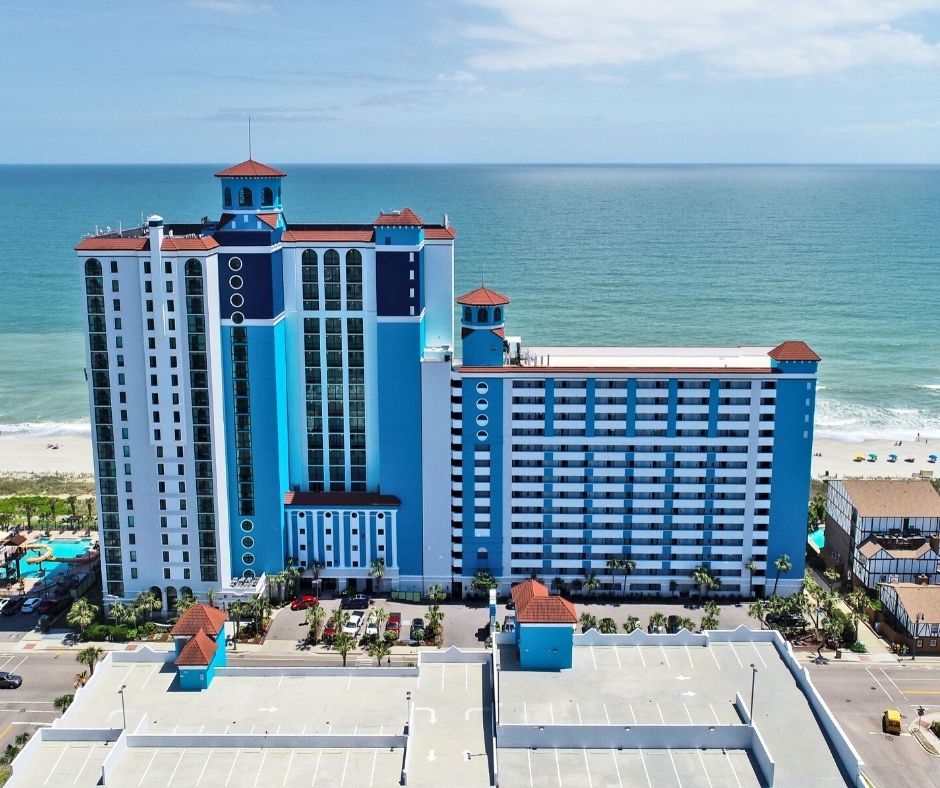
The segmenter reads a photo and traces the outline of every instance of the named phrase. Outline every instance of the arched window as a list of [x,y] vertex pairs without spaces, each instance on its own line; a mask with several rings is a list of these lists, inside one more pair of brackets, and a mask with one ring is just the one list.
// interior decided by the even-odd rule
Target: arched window
[[252,193],[250,189],[246,187],[239,188],[238,199],[239,207],[252,207]]
[[185,276],[202,276],[202,266],[200,261],[190,257],[185,264]]
[[262,191],[261,204],[264,207],[268,207],[273,206],[274,202],[273,193],[272,189],[268,187],[264,187]]
[[472,318],[473,314],[471,307],[464,307],[464,320],[467,322],[472,322]]
[[324,254],[324,283],[325,309],[329,311],[339,311],[341,307],[341,291],[340,258],[338,252],[334,249],[329,249]]
[[232,196],[230,187],[224,187],[224,207],[231,207],[232,200]]
[[99,260],[92,258],[86,261],[85,266],[85,276],[102,276],[102,268]]
[[175,612],[175,608],[178,597],[177,591],[174,586],[171,585],[166,587],[166,594],[167,608],[168,612]]
[[156,611],[163,610],[163,599],[162,590],[157,586],[151,586],[150,591],[154,596],[158,602],[158,606],[156,607]]
[[309,311],[315,311],[319,309],[319,292],[318,279],[317,252],[311,249],[306,249],[302,255],[302,279],[303,309]]
[[191,587],[187,586],[182,586],[180,590],[181,596],[185,598],[195,598]]
[[334,249],[330,249],[325,252],[324,257],[324,265],[329,266],[339,266],[340,262],[338,252]]
[[488,321],[488,316],[486,308],[479,308],[477,314],[477,318],[478,322],[482,322],[484,323]]
[[502,318],[501,313],[501,307],[495,307],[494,309],[493,318],[494,322],[501,322]]
[[345,259],[346,269],[346,307],[350,310],[361,310],[363,306],[362,284],[362,255],[356,248],[347,251]]

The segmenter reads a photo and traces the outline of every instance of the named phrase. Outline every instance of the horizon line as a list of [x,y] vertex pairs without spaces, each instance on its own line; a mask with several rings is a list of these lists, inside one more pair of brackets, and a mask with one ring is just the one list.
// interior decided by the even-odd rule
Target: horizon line
[[[714,167],[728,166],[751,167],[940,167],[940,161],[909,162],[875,161],[841,162],[809,161],[788,162],[784,161],[564,161],[557,162],[545,161],[458,161],[446,162],[424,161],[376,161],[372,162],[350,161],[292,161],[269,159],[285,166],[457,166],[562,167],[660,167],[669,166]],[[226,161],[139,161],[117,162],[94,161],[58,162],[0,162],[0,167],[29,166],[203,166],[213,167],[223,165]]]

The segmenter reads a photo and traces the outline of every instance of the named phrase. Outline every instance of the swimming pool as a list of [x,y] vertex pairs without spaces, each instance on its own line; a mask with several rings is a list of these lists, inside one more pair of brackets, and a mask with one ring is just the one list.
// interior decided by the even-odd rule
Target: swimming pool
[[825,542],[824,539],[825,528],[819,528],[808,536],[808,540],[813,544],[821,551],[824,547]]
[[[31,543],[48,545],[55,556],[70,558],[83,554],[92,546],[93,540],[88,538],[76,539],[38,539]],[[24,578],[38,578],[40,571],[40,563],[31,564],[27,563],[27,558],[39,556],[37,551],[29,551],[19,559],[19,566],[20,576]],[[67,570],[71,564],[49,560],[42,562],[42,568],[45,572],[46,578]]]

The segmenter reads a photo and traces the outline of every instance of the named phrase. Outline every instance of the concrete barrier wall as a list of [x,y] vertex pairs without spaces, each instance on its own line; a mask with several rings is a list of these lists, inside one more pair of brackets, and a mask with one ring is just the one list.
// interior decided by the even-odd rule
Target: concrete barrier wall
[[127,746],[131,748],[214,748],[218,749],[245,748],[344,748],[348,749],[399,748],[405,747],[407,738],[404,734],[372,735],[352,735],[248,734],[129,734],[127,738]]
[[424,663],[432,664],[439,663],[489,663],[491,659],[491,653],[486,650],[462,650],[452,646],[445,650],[435,651],[423,651],[419,652],[419,664]]
[[122,731],[121,735],[115,742],[111,750],[102,764],[102,784],[107,785],[117,769],[127,749],[127,736],[126,732]]
[[31,738],[13,761],[11,765],[11,776],[6,785],[7,788],[31,788],[17,778],[23,774],[22,773],[31,763],[41,745],[44,740],[44,734],[48,729],[44,728],[40,728]]
[[738,642],[742,641],[753,642],[774,642],[781,637],[778,632],[774,630],[752,630],[740,625],[739,627],[733,630],[711,630],[707,632],[708,640],[714,642]]
[[110,652],[112,660],[115,664],[122,663],[162,663],[173,662],[175,659],[175,650],[154,650],[148,647],[144,647],[131,651],[120,651]]
[[72,718],[79,714],[80,708],[84,705],[85,699],[89,694],[89,690],[94,687],[111,668],[114,662],[116,652],[107,652],[103,658],[97,663],[95,671],[90,677],[85,687],[77,688],[74,693],[73,701],[63,715],[53,721],[53,728],[67,727],[71,722]]
[[760,771],[763,778],[763,784],[767,786],[774,786],[774,780],[775,764],[766,745],[761,736],[757,726],[747,726],[752,733],[752,738],[750,751]]
[[512,632],[501,631],[495,635],[494,642],[495,645],[510,645],[515,643],[516,634]]
[[216,677],[228,676],[269,677],[292,676],[319,677],[351,676],[358,677],[384,677],[389,678],[418,677],[418,667],[412,667],[291,667],[275,666],[253,667],[244,666],[234,667],[218,667],[215,673]]
[[748,708],[740,694],[736,692],[735,695],[734,706],[744,724],[750,724],[750,716]]
[[595,646],[705,646],[708,642],[708,635],[701,633],[691,633],[684,629],[674,634],[651,634],[639,628],[628,634],[602,634],[594,629],[582,634],[574,633],[574,647]]
[[82,741],[105,742],[115,742],[124,731],[119,728],[114,729],[108,728],[42,728],[43,741]]
[[735,725],[700,726],[696,725],[549,725],[541,726],[513,724],[498,726],[498,747],[503,748],[619,749],[671,749],[722,748],[748,750],[752,744],[751,726]]

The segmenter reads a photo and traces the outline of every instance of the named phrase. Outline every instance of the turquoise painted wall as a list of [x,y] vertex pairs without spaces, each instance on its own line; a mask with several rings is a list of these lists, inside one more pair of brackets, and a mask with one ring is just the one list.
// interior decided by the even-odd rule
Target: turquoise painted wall
[[527,670],[559,670],[572,668],[573,637],[572,625],[547,625],[517,624],[519,654],[521,668]]
[[[197,691],[207,689],[214,677],[216,669],[227,665],[227,657],[225,641],[225,631],[224,626],[216,638],[217,648],[215,654],[209,665],[205,667],[182,667],[178,668],[179,683],[182,690],[191,691]],[[185,645],[186,640],[178,639],[177,644],[177,654],[181,648],[181,643]]]

